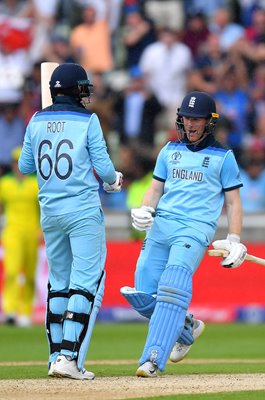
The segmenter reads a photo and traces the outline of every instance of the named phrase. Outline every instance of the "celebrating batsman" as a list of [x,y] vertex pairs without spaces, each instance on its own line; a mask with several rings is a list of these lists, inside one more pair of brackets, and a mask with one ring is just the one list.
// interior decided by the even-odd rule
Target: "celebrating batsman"
[[167,143],[161,150],[158,156],[151,185],[144,197],[141,208],[131,209],[132,223],[135,229],[147,232],[137,264],[135,274],[135,288],[123,287],[121,292],[139,313],[150,318],[148,334],[136,375],[140,377],[156,377],[158,371],[164,371],[168,356],[173,363],[179,361],[185,357],[194,341],[203,332],[204,322],[194,319],[192,315],[187,313],[192,297],[192,278],[215,234],[218,220],[225,200],[228,220],[228,234],[226,239],[213,242],[214,249],[228,249],[229,255],[221,261],[224,267],[233,268],[240,266],[246,256],[246,248],[240,241],[242,213],[239,189],[242,185],[238,167],[233,152],[223,147],[214,139],[214,130],[219,116],[216,112],[216,105],[212,97],[206,93],[194,91],[186,95],[177,113],[176,125],[177,141]]
[[103,297],[105,274],[104,267],[106,251],[104,217],[98,191],[99,185],[93,171],[104,181],[104,189],[109,192],[121,191],[122,173],[116,172],[110,159],[97,115],[88,110],[92,86],[85,71],[79,64],[67,63],[58,66],[51,75],[50,88],[53,104],[36,113],[29,122],[19,162],[20,171],[25,174],[37,171],[39,190],[39,200],[41,211],[41,221],[49,267],[46,327],[50,351],[48,375],[84,380],[94,379],[94,373],[84,370],[84,363],[95,321]]

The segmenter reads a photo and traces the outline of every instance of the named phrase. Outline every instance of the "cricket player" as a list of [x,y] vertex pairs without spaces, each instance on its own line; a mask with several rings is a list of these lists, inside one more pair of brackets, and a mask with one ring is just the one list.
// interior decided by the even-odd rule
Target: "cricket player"
[[35,175],[25,176],[19,172],[17,163],[21,152],[21,146],[13,149],[11,154],[12,158],[12,172],[0,178],[0,205],[3,209],[4,225],[2,232],[4,279],[2,304],[6,324],[14,324],[21,327],[26,327],[31,325],[32,321],[35,292],[35,277],[37,265],[39,238],[40,239],[39,207],[38,200],[38,187],[37,180]]
[[49,269],[46,327],[50,351],[48,376],[63,377],[84,380],[91,380],[95,377],[94,373],[85,370],[84,363],[97,313],[101,305],[104,290],[106,247],[104,217],[98,192],[99,184],[94,172],[103,180],[106,192],[120,192],[122,183],[122,174],[116,171],[109,156],[98,117],[88,110],[92,86],[83,67],[74,63],[66,63],[58,66],[51,75],[50,88],[53,104],[36,113],[31,119],[27,127],[22,151],[19,161],[19,167],[22,173],[26,174],[36,171],[39,185],[39,201],[41,212],[41,224],[44,236]]
[[242,213],[239,190],[242,185],[238,166],[232,151],[221,146],[214,138],[214,129],[219,116],[216,112],[216,106],[213,98],[206,93],[194,91],[186,95],[177,113],[176,125],[177,133],[177,141],[168,143],[161,149],[156,162],[151,185],[144,196],[141,208],[131,209],[132,223],[135,229],[147,231],[135,271],[135,288],[122,287],[121,291],[133,307],[142,314],[150,318],[148,334],[136,374],[140,377],[156,377],[159,371],[164,371],[168,356],[174,362],[181,360],[188,352],[194,340],[202,331],[202,321],[197,321],[196,326],[191,315],[187,313],[192,297],[192,278],[215,234],[218,220],[225,201],[228,220],[228,234],[226,239],[213,242],[214,248],[228,250],[229,254],[221,263],[224,267],[233,268],[240,266],[246,255],[246,248],[240,241]]

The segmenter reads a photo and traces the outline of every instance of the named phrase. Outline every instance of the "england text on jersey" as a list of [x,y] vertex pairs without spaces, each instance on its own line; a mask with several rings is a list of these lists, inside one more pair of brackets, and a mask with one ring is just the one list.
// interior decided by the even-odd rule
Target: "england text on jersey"
[[189,180],[198,181],[202,181],[203,177],[203,173],[199,171],[192,171],[185,169],[174,169],[173,168],[172,173],[173,178],[178,179]]

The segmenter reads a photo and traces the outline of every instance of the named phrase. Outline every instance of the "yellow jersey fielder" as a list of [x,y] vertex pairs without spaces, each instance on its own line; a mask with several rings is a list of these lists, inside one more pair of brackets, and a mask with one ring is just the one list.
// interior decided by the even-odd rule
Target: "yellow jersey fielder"
[[19,326],[27,326],[31,324],[35,290],[35,275],[37,263],[39,238],[40,232],[38,194],[38,187],[37,180],[35,175],[23,176],[18,169],[17,162],[22,148],[18,147],[13,150],[12,155],[12,172],[0,178],[0,203],[4,218],[4,224],[2,232],[4,280],[2,303],[3,312],[6,323],[15,324]]

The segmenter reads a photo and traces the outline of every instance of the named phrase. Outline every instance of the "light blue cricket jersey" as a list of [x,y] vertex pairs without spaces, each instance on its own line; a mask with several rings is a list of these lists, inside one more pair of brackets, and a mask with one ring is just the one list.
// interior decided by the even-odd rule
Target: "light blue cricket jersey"
[[27,127],[22,151],[19,161],[19,168],[23,175],[37,171],[39,190],[39,200],[41,209],[44,214],[50,216],[59,215],[101,205],[98,192],[99,184],[93,172],[93,168],[101,179],[108,183],[113,183],[116,179],[115,169],[107,151],[106,145],[98,118],[96,114],[92,114],[79,106],[70,99],[61,97],[58,103],[35,114],[31,119]]
[[221,213],[224,201],[224,192],[238,188],[242,186],[239,170],[236,160],[232,151],[224,148],[215,140],[208,138],[209,145],[196,151],[192,151],[184,144],[176,142],[169,142],[162,148],[158,156],[154,172],[154,178],[165,183],[164,192],[157,206],[157,214],[169,219],[177,219],[187,226],[205,233],[209,241],[211,241],[215,232],[218,219]]

